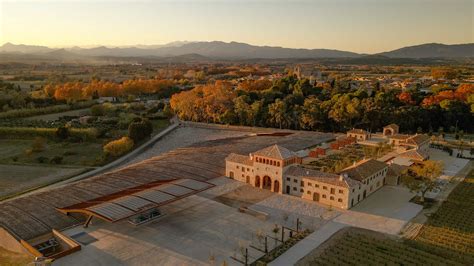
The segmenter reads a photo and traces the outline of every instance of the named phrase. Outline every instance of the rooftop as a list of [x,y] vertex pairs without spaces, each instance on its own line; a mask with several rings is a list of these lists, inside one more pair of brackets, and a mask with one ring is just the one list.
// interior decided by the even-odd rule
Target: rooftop
[[362,181],[387,167],[387,164],[373,159],[367,159],[359,162],[341,171],[341,173],[346,174],[351,178],[360,181]]
[[297,155],[295,152],[291,151],[286,148],[276,144],[271,146],[270,146],[260,150],[256,151],[253,155],[265,157],[269,158],[282,160],[290,158],[297,157]]
[[358,184],[358,182],[352,179],[346,177],[342,177],[342,181],[340,175],[329,173],[319,171],[298,166],[293,166],[289,167],[285,174],[291,176],[296,176],[300,177],[307,178],[320,182],[337,186],[344,187],[350,187],[354,186]]

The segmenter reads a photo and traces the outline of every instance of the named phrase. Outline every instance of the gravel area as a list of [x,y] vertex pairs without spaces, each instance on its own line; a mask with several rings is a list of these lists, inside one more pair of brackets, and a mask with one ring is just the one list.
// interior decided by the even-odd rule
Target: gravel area
[[242,136],[247,135],[251,132],[215,129],[187,127],[179,127],[171,133],[167,135],[157,142],[151,147],[136,157],[132,160],[121,166],[122,167],[145,160],[150,158],[175,149],[188,146],[200,142]]

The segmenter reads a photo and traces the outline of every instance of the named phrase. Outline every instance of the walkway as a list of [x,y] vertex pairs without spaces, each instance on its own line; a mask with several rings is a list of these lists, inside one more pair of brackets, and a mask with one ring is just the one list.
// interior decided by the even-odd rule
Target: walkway
[[318,230],[314,232],[296,244],[275,260],[268,264],[271,266],[283,266],[294,265],[298,261],[320,245],[341,229],[347,226],[347,225],[336,222],[330,221]]

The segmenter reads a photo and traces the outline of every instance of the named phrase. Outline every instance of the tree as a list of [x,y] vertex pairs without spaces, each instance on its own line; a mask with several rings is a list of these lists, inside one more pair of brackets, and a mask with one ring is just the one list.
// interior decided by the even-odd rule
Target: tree
[[134,144],[133,140],[127,137],[122,137],[122,138],[118,140],[114,140],[106,144],[103,148],[103,150],[106,155],[110,155],[116,157],[117,157],[124,154],[133,148]]
[[430,160],[415,165],[410,168],[404,173],[402,177],[402,181],[412,192],[421,193],[420,201],[424,202],[425,198],[425,194],[430,191],[437,189],[440,185],[438,178],[441,174],[443,170],[443,166],[442,162]]
[[153,131],[153,127],[152,123],[148,120],[146,119],[142,119],[142,120],[130,123],[128,130],[128,137],[129,137],[136,143],[137,143],[146,138],[150,137]]
[[269,113],[270,121],[279,126],[280,130],[285,123],[286,123],[287,117],[287,107],[285,103],[279,99],[277,99],[274,103],[269,105]]
[[62,127],[58,127],[56,131],[56,136],[60,139],[64,140],[68,138],[69,136],[69,129],[67,127],[61,126]]

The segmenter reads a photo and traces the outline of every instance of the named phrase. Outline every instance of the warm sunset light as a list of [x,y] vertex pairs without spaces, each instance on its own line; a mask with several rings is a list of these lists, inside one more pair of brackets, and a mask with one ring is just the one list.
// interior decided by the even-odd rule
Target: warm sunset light
[[78,0],[0,0],[0,265],[58,266],[175,265],[245,266],[384,265],[474,265],[474,39],[474,0]]

